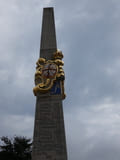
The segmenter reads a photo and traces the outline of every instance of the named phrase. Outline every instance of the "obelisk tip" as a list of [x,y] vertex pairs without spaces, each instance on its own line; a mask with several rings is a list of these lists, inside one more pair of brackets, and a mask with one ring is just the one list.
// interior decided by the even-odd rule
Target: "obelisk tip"
[[40,57],[47,58],[47,59],[50,58],[51,60],[51,55],[52,53],[50,52],[55,52],[57,50],[56,37],[55,28],[54,15],[54,11],[53,7],[48,7],[50,8],[44,8],[43,11],[43,17],[42,26],[41,41],[40,53]]

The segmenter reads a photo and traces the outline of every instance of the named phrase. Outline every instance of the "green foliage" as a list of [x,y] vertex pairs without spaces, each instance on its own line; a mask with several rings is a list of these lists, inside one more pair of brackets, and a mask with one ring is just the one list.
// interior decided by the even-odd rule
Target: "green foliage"
[[1,142],[0,149],[0,160],[31,160],[31,154],[32,146],[31,139],[29,139],[25,137],[18,137],[16,136],[12,139],[3,136],[3,137],[0,138]]

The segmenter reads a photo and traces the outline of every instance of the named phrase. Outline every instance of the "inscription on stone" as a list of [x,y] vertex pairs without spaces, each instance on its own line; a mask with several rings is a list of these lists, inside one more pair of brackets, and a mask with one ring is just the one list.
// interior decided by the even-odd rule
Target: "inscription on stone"
[[52,103],[48,102],[44,103],[44,105],[43,106],[41,101],[39,101],[39,108],[36,114],[37,114],[36,124],[37,128],[35,134],[36,137],[38,137],[37,139],[38,141],[36,142],[39,147],[40,150],[43,151],[50,151],[54,150],[55,151],[59,153],[57,154],[62,154],[60,153],[64,152],[64,145],[62,144],[62,140],[64,137],[64,135],[62,135],[61,128],[62,127],[61,124],[62,118],[60,118],[62,114],[62,108],[59,101],[57,102]]

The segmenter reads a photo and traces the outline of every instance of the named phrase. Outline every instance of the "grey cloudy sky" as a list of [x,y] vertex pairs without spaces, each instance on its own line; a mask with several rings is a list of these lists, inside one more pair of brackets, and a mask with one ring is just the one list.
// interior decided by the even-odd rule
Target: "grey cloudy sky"
[[57,39],[58,48],[62,50],[64,54],[64,60],[65,64],[64,68],[66,75],[66,80],[65,82],[67,97],[64,103],[64,113],[66,132],[68,154],[69,160],[120,160],[120,77],[120,0],[73,0],[25,0],[1,0],[0,3],[0,136],[6,135],[10,136],[17,135],[25,135],[32,138],[33,130],[35,103],[35,97],[33,96],[32,89],[34,86],[34,82],[35,64],[39,56],[40,41],[42,10],[43,7],[54,7]]

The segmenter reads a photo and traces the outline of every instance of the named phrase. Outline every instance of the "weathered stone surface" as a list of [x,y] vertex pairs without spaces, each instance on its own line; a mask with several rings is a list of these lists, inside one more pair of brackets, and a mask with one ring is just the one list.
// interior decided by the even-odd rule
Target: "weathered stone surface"
[[53,51],[54,53],[57,49],[56,36],[55,28],[54,15],[53,8],[44,8],[43,15],[42,27],[41,38],[40,54],[40,57],[44,58],[48,59],[47,60],[52,58]]
[[[58,96],[56,97],[51,96],[47,97],[43,97],[39,96],[37,97],[36,106],[35,121],[34,138],[34,142],[33,157],[38,157],[39,160],[43,160],[39,157],[40,155],[46,157],[46,159],[44,160],[47,160],[47,157],[52,157],[52,160],[54,159],[59,160],[65,160],[67,159],[66,154],[65,131],[64,133],[64,121],[63,114],[61,97]],[[35,158],[34,160],[36,160]]]
[[[35,121],[34,128],[33,147],[32,156],[32,160],[67,160],[66,142],[65,137],[64,120],[63,116],[62,99],[61,95],[52,95],[49,93],[45,93],[47,94],[41,94],[37,95],[36,104]],[[55,52],[57,48],[56,43],[55,27],[54,20],[53,8],[46,8],[44,9],[43,18],[42,32],[41,37],[42,35],[41,42],[40,57],[46,58],[47,59],[51,59],[52,57],[53,52]]]

